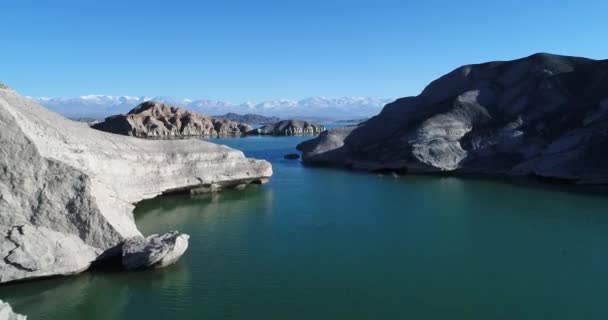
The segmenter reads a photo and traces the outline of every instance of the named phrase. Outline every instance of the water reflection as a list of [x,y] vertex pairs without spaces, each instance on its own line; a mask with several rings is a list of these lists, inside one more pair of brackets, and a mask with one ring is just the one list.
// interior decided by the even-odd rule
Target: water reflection
[[223,192],[194,195],[168,195],[140,202],[135,211],[135,216],[138,227],[144,234],[148,234],[165,231],[170,228],[179,229],[184,232],[200,227],[211,228],[223,220],[225,215],[232,215],[231,219],[238,219],[239,214],[243,219],[251,217],[251,211],[263,216],[265,220],[271,220],[273,211],[273,192],[270,187],[251,184],[245,190],[237,191],[228,190]]
[[[184,265],[179,263],[166,269],[136,272],[126,272],[122,269],[109,267],[104,269],[98,269],[75,276],[67,277],[59,277],[29,282],[11,284],[0,287],[0,297],[11,304],[16,311],[28,315],[28,319],[135,319],[130,314],[141,316],[141,310],[130,310],[129,305],[138,304],[138,300],[154,299],[155,305],[160,306],[164,305],[174,308],[186,308],[191,306],[185,304],[191,294],[190,287],[191,279],[189,269]],[[148,319],[155,318],[152,313]]]

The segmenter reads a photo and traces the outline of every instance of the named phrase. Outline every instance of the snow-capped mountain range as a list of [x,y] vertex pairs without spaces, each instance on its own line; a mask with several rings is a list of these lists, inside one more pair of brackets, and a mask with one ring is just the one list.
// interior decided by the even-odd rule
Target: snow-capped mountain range
[[274,116],[282,118],[298,117],[334,119],[364,118],[378,114],[384,105],[392,101],[392,99],[352,97],[335,98],[315,97],[299,100],[275,100],[258,103],[247,102],[238,104],[222,101],[209,100],[177,99],[169,97],[146,97],[124,96],[94,95],[87,95],[73,98],[62,98],[30,97],[46,107],[65,116],[75,118],[102,118],[112,115],[125,113],[144,101],[153,100],[162,102],[170,105],[182,107],[206,115],[221,115],[231,112],[241,114],[257,114],[267,116]]

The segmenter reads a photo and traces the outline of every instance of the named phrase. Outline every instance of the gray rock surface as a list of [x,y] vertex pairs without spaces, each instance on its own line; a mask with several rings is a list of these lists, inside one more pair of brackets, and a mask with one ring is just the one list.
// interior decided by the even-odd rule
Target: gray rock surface
[[204,116],[200,114],[181,108],[169,106],[160,102],[150,101],[142,103],[125,115],[117,115],[106,118],[104,121],[92,124],[92,128],[108,132],[139,137],[149,137],[160,138],[198,136],[218,136],[241,135],[253,129],[247,124],[240,123],[225,119],[218,119]]
[[260,128],[255,129],[248,132],[247,134],[258,135],[312,135],[319,134],[325,130],[323,126],[301,120],[284,120],[272,124],[266,125]]
[[605,157],[608,146],[608,61],[544,54],[536,54],[519,60],[463,66],[432,82],[419,96],[400,99],[387,105],[380,114],[357,126],[332,130],[297,146],[303,153],[303,161],[312,164],[338,165],[367,170],[389,170],[418,173],[446,172],[454,174],[529,176],[569,180],[577,183],[600,184],[608,183],[608,162]]
[[10,305],[0,300],[0,320],[26,320],[27,318],[26,316],[15,313],[13,311]]
[[154,197],[165,192],[186,191],[193,188],[214,184],[264,182],[273,173],[269,162],[246,158],[241,151],[199,140],[148,140],[111,134],[92,129],[86,124],[68,120],[39,106],[33,101],[20,96],[16,91],[6,88],[0,91],[0,240],[0,283],[46,276],[74,274],[87,269],[92,262],[114,255],[120,255],[120,244],[127,238],[141,235],[134,222],[132,211],[134,204],[143,199]]
[[130,270],[136,269],[155,268],[160,268],[168,266],[176,262],[185,252],[188,246],[189,235],[180,233],[177,231],[172,231],[162,235],[154,234],[145,238],[141,236],[136,236],[128,239],[124,242],[122,250],[122,263],[124,267]]

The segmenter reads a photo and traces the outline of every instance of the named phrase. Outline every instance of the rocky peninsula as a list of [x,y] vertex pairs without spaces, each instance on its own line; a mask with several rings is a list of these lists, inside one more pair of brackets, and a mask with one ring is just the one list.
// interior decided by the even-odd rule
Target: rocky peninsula
[[312,123],[307,121],[299,120],[284,120],[275,123],[266,125],[262,127],[247,132],[247,134],[256,135],[314,135],[319,134],[326,130],[323,126]]
[[303,161],[309,164],[335,165],[364,170],[385,170],[406,173],[440,173],[486,175],[531,176],[589,184],[608,184],[608,163],[605,156],[608,145],[608,60],[598,60],[541,53],[513,61],[501,61],[463,66],[434,81],[418,96],[400,99],[385,106],[381,113],[360,125],[331,130],[314,139],[300,144],[298,148],[303,151]]
[[232,121],[227,119],[207,117],[183,108],[169,106],[163,103],[152,101],[146,101],[137,106],[125,115],[116,115],[107,118],[103,121],[92,125],[93,128],[104,131],[119,134],[139,137],[156,138],[188,137],[193,136],[231,136],[243,134],[253,129],[250,125]]
[[[135,223],[132,211],[136,202],[170,192],[184,192],[216,185],[225,188],[251,183],[261,183],[272,175],[272,168],[269,162],[246,158],[241,151],[199,140],[148,140],[112,134],[92,129],[86,124],[69,120],[49,111],[4,85],[0,85],[0,151],[0,233],[3,239],[0,243],[0,283],[42,277],[79,273],[89,268],[91,264],[112,257],[120,257],[124,241],[135,237],[141,245],[131,246],[151,253],[150,244],[159,243],[153,239],[143,239]],[[169,239],[169,250],[161,250],[166,255],[164,262],[170,262],[177,251],[184,247],[184,243],[171,246],[175,234],[171,233],[160,242]],[[153,265],[158,257],[151,257],[146,259]]]

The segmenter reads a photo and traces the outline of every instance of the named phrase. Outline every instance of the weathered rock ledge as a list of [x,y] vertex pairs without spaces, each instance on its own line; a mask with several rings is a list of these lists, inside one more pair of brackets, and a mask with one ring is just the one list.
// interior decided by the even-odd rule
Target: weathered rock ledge
[[141,235],[135,224],[132,212],[134,204],[144,199],[154,197],[166,191],[187,190],[213,184],[263,182],[273,174],[269,162],[246,158],[241,151],[199,140],[148,140],[111,134],[89,128],[87,124],[68,120],[43,108],[9,88],[0,87],[0,237],[0,283],[33,278],[77,273],[87,269],[94,262],[108,257],[120,255],[121,246],[125,239]]
[[531,176],[589,184],[608,184],[608,162],[605,157],[608,146],[608,60],[596,60],[547,54],[536,54],[519,60],[463,66],[432,82],[419,96],[400,99],[385,106],[381,113],[360,125],[332,130],[299,145],[305,164],[334,165],[366,170],[397,171],[403,173],[443,173],[465,175],[482,175]]

